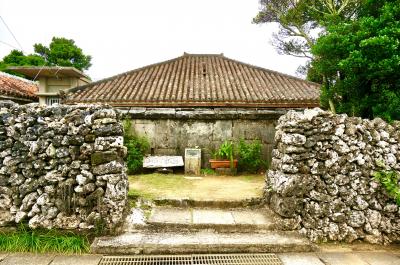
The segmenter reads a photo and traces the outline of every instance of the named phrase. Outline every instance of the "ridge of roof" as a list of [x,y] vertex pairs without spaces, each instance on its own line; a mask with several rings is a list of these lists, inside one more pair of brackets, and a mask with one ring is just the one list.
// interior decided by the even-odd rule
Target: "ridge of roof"
[[156,63],[146,65],[135,69],[129,70],[119,74],[114,75],[110,77],[105,78],[80,86],[68,89],[67,93],[80,91],[86,88],[94,85],[112,80],[122,76],[130,74],[153,67],[173,62],[182,58],[187,57],[203,57],[201,56],[209,57],[213,56],[216,57],[220,57],[224,59],[229,60],[236,63],[260,70],[265,71],[283,76],[292,79],[305,82],[316,86],[320,86],[320,84],[287,74],[261,67],[246,63],[226,57],[224,53],[216,54],[193,54],[186,52],[181,56],[167,60]]

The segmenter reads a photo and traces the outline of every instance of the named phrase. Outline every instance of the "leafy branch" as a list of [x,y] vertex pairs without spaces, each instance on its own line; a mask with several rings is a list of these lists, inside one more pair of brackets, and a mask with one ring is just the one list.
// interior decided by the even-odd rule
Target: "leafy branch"
[[393,171],[392,171],[380,170],[382,171],[375,172],[373,175],[376,180],[380,182],[382,186],[384,186],[386,190],[390,197],[394,199],[399,207],[400,205],[400,188],[399,184],[400,176],[397,172]]

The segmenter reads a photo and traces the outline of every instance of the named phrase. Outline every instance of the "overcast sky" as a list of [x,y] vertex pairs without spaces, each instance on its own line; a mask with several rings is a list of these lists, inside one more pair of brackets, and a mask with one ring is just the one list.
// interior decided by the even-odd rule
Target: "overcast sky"
[[[124,0],[103,1],[99,0],[71,0],[65,1],[43,0],[0,0],[0,14],[12,31],[26,53],[33,53],[33,43],[49,44],[53,36],[71,38],[87,54],[92,55],[92,66],[87,72],[94,81],[150,64],[181,56],[184,52],[193,53],[223,53],[227,57],[270,69],[293,75],[299,65],[304,63],[304,60],[288,56],[279,55],[270,44],[271,34],[277,29],[277,25],[257,25],[250,23],[258,11],[258,0]],[[0,57],[2,58],[10,52],[12,48],[2,42],[16,47],[20,47],[0,20]]]

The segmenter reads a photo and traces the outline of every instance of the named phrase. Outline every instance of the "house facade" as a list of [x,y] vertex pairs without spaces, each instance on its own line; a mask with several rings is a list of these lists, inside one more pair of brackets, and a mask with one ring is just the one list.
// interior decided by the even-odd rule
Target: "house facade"
[[90,81],[89,77],[87,76],[81,71],[73,67],[49,66],[14,66],[7,69],[17,73],[22,74],[28,78],[33,80],[37,80],[38,85],[38,89],[36,93],[40,105],[45,105],[60,104],[60,93],[71,88],[84,85],[89,83]]
[[230,59],[221,54],[186,54],[174,59],[140,68],[108,78],[71,89],[67,93],[63,100],[66,104],[89,103],[107,103],[122,110],[132,121],[132,128],[136,133],[147,137],[150,141],[153,155],[184,155],[184,148],[199,146],[202,150],[202,165],[206,168],[213,151],[225,140],[261,140],[264,159],[269,160],[273,146],[276,120],[289,109],[301,109],[319,106],[319,85],[302,79]]

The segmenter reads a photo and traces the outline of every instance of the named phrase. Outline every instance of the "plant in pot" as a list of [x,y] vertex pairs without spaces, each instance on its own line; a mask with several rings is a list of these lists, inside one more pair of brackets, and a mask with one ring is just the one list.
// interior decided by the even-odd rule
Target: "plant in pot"
[[233,142],[229,141],[224,141],[224,142],[219,148],[219,149],[214,152],[214,159],[210,159],[209,161],[211,165],[211,168],[215,169],[216,168],[229,168],[234,169],[232,168],[237,168],[238,160],[234,158],[234,146]]

